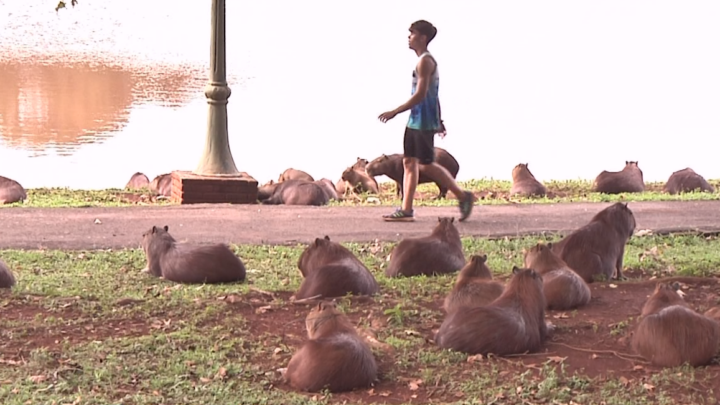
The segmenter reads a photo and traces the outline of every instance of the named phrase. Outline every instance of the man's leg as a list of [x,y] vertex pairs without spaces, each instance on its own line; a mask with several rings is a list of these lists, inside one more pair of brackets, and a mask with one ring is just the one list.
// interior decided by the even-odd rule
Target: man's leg
[[473,194],[460,188],[455,180],[447,170],[447,169],[433,161],[432,163],[423,165],[423,168],[427,176],[435,180],[455,194],[459,202],[461,214],[459,221],[464,221],[471,214],[475,199]]
[[383,219],[387,221],[414,221],[413,201],[415,191],[419,177],[419,168],[418,164],[422,157],[419,153],[421,152],[422,140],[419,135],[419,131],[406,128],[404,138],[404,151],[403,164],[404,168],[403,179],[403,199],[402,206],[391,214],[383,215]]
[[414,197],[418,182],[419,176],[419,168],[418,159],[414,157],[404,157],[403,160],[404,173],[403,182],[403,193],[402,210],[408,213],[413,213],[413,205]]

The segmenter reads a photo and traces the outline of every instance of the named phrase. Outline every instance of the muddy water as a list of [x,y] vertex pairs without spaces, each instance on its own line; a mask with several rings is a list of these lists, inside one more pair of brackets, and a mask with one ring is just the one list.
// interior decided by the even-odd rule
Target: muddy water
[[[304,169],[317,177],[339,178],[341,171],[359,156],[372,159],[382,153],[400,153],[407,112],[386,124],[378,123],[377,115],[406,101],[410,91],[410,74],[417,57],[407,48],[407,24],[419,18],[428,18],[440,28],[431,48],[441,64],[443,113],[450,132],[445,140],[436,139],[436,145],[448,149],[461,163],[459,179],[486,177],[509,179],[513,165],[526,161],[539,179],[592,178],[602,169],[621,170],[625,160],[639,160],[647,180],[664,180],[673,171],[689,166],[709,178],[720,177],[713,147],[703,147],[720,132],[720,78],[720,57],[711,51],[720,35],[714,16],[720,16],[720,3],[639,3],[629,6],[613,1],[594,6],[562,1],[552,5],[523,2],[475,5],[471,2],[440,6],[437,1],[360,2],[350,3],[315,0],[296,2],[275,0],[227,3],[228,81],[233,92],[228,105],[231,148],[238,168],[265,182],[289,167]],[[153,176],[175,170],[194,170],[204,143],[208,107],[203,92],[208,70],[211,0],[184,2],[165,0],[82,1],[77,7],[54,12],[55,0],[0,0],[0,174],[19,180],[26,187],[63,186],[79,188],[121,187],[136,170]]]

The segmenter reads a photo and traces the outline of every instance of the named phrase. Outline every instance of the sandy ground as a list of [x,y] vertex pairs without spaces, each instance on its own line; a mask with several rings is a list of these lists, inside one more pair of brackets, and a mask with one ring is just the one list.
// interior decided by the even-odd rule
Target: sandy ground
[[[432,230],[439,216],[459,216],[458,207],[417,207],[415,223],[386,223],[380,216],[391,211],[392,207],[305,207],[249,205],[214,205],[125,207],[119,208],[31,208],[17,207],[0,209],[0,221],[3,225],[0,235],[0,248],[43,249],[92,249],[138,247],[142,233],[153,225],[168,225],[171,232],[178,240],[254,244],[304,243],[326,235],[339,242],[382,241],[396,241],[406,237],[426,235]],[[471,217],[463,223],[457,223],[462,236],[496,237],[535,234],[543,232],[568,232],[586,223],[592,216],[611,203],[564,203],[560,204],[516,204],[485,206],[476,206]],[[711,232],[720,231],[720,201],[674,201],[670,202],[629,202],[637,220],[637,230],[649,229],[658,232],[696,230]]]

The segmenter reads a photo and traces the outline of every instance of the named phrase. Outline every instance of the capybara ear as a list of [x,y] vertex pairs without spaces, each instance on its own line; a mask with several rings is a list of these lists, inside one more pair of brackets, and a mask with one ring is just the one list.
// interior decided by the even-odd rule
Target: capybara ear
[[316,246],[318,246],[322,243],[322,239],[318,238],[316,238],[314,242],[315,247]]
[[153,226],[151,231],[152,233],[156,233],[157,231],[157,227],[155,226]]
[[680,286],[678,282],[674,282],[671,286],[674,291],[678,291],[680,288]]
[[325,235],[324,238],[326,241],[330,241],[330,239],[328,235]]
[[525,167],[528,168],[529,167],[529,163],[525,163]]
[[548,249],[551,249],[553,245],[553,244],[552,242],[548,242],[546,246],[547,246]]
[[450,223],[453,223],[455,219],[456,218],[452,217],[450,219]]
[[170,229],[169,228],[166,224],[163,228],[166,232]]
[[514,265],[512,269],[512,273],[515,274],[519,274],[521,269],[515,265]]
[[485,263],[487,260],[487,254],[484,254],[480,257],[482,258],[482,262]]
[[625,206],[623,207],[627,208],[628,207],[628,203],[627,202],[622,204]]

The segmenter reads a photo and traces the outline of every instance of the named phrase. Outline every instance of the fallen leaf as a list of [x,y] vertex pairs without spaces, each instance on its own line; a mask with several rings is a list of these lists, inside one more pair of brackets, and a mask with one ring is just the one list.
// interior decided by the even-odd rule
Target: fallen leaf
[[478,355],[473,355],[468,357],[467,360],[468,363],[472,363],[483,360],[484,358],[485,357],[481,354],[476,354]]
[[258,307],[255,311],[256,314],[262,314],[267,312],[272,309],[272,306],[270,305],[265,305],[267,306]]
[[31,382],[36,383],[40,383],[46,380],[48,378],[44,375],[33,375],[35,376],[31,376],[28,378]]
[[652,385],[647,383],[644,383],[643,386],[646,390],[651,391],[656,387]]
[[562,363],[568,357],[553,356],[549,356],[548,359],[550,361],[557,363]]
[[423,383],[423,380],[419,379],[411,381],[410,381],[408,385],[409,389],[412,391],[418,390],[420,385]]
[[557,319],[565,319],[570,318],[568,317],[570,316],[565,313],[560,313],[552,316]]
[[615,284],[609,284],[609,287],[615,289],[613,288],[617,288],[619,286]]
[[201,376],[200,381],[204,383],[208,383],[212,380],[211,379],[203,377],[202,378]]
[[622,385],[627,386],[629,383],[629,381],[626,377],[622,376],[619,379]]
[[96,224],[100,224],[102,223],[99,219],[95,219],[94,223]]
[[224,379],[226,377],[227,373],[227,369],[223,367],[220,367],[215,377],[218,378]]

